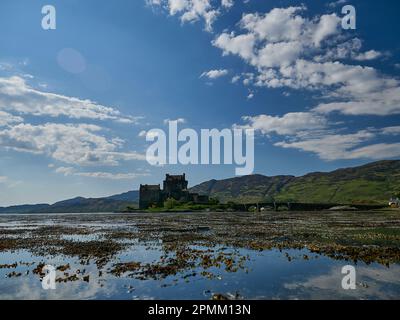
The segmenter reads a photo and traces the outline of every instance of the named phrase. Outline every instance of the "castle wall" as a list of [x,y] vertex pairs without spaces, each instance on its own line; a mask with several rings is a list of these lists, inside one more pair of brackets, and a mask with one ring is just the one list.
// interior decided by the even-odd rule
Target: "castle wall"
[[185,174],[181,175],[171,175],[167,174],[166,178],[163,182],[163,190],[160,189],[160,185],[141,185],[140,188],[139,209],[146,209],[154,205],[157,206],[162,206],[164,202],[167,198],[173,198],[178,201],[188,202],[191,201],[195,203],[202,204],[207,204],[209,200],[208,196],[202,196],[194,193],[190,193],[187,189],[188,185],[188,182],[185,178]]
[[163,200],[162,193],[160,189],[160,185],[154,186],[145,185],[141,185],[140,187],[139,198],[139,208],[142,209],[146,209],[154,205],[156,206],[160,206],[163,204]]

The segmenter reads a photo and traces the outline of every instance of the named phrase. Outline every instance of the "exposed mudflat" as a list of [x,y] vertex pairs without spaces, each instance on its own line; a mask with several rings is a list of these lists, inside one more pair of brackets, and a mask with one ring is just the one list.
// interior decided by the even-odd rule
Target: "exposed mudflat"
[[[291,266],[291,274],[306,275],[305,266],[321,268],[352,264],[380,272],[387,270],[398,272],[400,261],[400,211],[396,210],[360,212],[278,212],[250,213],[160,213],[110,214],[0,215],[0,275],[6,280],[0,280],[0,298],[52,298],[38,286],[44,275],[43,266],[51,263],[57,270],[57,284],[63,284],[64,291],[72,283],[80,283],[72,289],[86,291],[90,284],[96,283],[97,292],[73,298],[148,298],[155,297],[172,298],[193,298],[206,299],[219,297],[234,298],[322,298],[325,291],[306,291],[304,286],[294,287],[282,282],[281,288],[257,287],[257,278],[264,279],[253,270],[268,264],[261,257],[271,256],[285,266]],[[26,296],[13,293],[17,285],[27,285],[28,282],[38,290],[35,296]],[[368,284],[359,282],[364,294],[343,296],[349,298],[379,298],[376,292],[368,296]],[[241,283],[247,276],[256,282],[245,289]],[[392,298],[400,298],[400,282],[397,289],[395,280]],[[326,262],[324,267],[314,265],[318,259]],[[226,283],[225,288],[217,283],[227,279],[235,279]],[[117,279],[124,281],[122,289],[116,286]],[[56,297],[71,298],[71,292]],[[111,295],[109,286],[112,282],[115,291]],[[160,290],[174,286],[175,290]],[[162,292],[169,292],[167,297]]]

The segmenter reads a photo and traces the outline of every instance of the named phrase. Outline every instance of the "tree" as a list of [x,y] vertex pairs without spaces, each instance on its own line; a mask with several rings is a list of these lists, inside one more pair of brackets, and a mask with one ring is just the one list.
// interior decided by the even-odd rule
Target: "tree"
[[220,203],[218,198],[209,198],[209,204],[212,205],[218,205]]
[[164,202],[164,207],[167,209],[172,209],[178,205],[179,203],[178,201],[173,198],[167,198]]

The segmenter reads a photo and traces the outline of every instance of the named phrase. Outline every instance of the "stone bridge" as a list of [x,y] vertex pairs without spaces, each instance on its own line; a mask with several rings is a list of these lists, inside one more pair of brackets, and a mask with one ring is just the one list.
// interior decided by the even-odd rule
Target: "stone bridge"
[[358,209],[359,210],[366,210],[381,209],[387,206],[381,205],[354,204],[346,204],[324,203],[310,203],[288,202],[269,202],[263,203],[259,203],[235,204],[235,209],[241,211],[239,210],[247,211],[251,207],[256,207],[258,212],[263,208],[271,208],[277,212],[280,208],[284,208],[290,211],[316,211],[327,210],[333,207],[346,206]]

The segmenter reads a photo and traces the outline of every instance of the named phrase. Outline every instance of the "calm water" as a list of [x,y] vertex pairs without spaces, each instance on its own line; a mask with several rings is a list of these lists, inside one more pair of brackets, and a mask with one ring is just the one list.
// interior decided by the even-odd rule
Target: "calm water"
[[[90,282],[81,281],[58,283],[56,290],[43,290],[39,276],[32,273],[32,269],[40,262],[56,266],[70,263],[71,270],[82,269],[79,258],[60,255],[54,256],[36,256],[25,250],[0,252],[0,264],[11,264],[23,261],[14,269],[0,268],[0,299],[210,299],[214,292],[246,299],[400,299],[400,265],[391,265],[390,268],[376,264],[367,265],[363,263],[356,264],[357,278],[357,290],[342,290],[341,283],[342,279],[341,268],[351,262],[337,261],[324,256],[319,256],[304,250],[277,250],[255,251],[254,250],[227,248],[220,248],[225,252],[234,252],[238,255],[247,257],[242,267],[235,272],[228,272],[224,268],[212,267],[206,270],[212,272],[216,277],[209,279],[201,275],[203,268],[199,267],[168,276],[161,280],[139,280],[126,275],[119,277],[107,272],[100,275],[96,265],[92,262],[84,266],[86,274],[90,276]],[[163,252],[162,243],[145,244],[138,242],[116,255],[103,270],[117,262],[137,261],[151,263],[159,260]],[[80,240],[90,239],[95,236],[66,236],[66,238]],[[9,272],[22,273],[20,277],[8,277]],[[29,262],[36,263],[29,266]],[[306,261],[304,255],[309,257]]]

